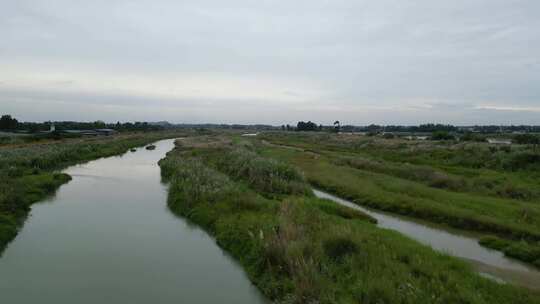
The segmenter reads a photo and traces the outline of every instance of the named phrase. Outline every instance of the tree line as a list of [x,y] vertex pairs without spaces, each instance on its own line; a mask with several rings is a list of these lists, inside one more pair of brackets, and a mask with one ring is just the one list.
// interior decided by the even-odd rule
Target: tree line
[[2,115],[0,118],[0,130],[9,131],[22,131],[30,133],[36,133],[50,130],[52,124],[54,124],[56,130],[60,131],[65,130],[81,130],[104,129],[113,129],[117,131],[152,131],[165,129],[164,127],[159,125],[154,125],[147,122],[128,122],[106,123],[102,121],[88,122],[62,121],[57,121],[53,122],[49,121],[45,122],[21,122],[9,115]]
[[306,122],[302,121],[299,121],[295,127],[288,124],[286,125],[282,125],[281,128],[284,131],[328,131],[339,132],[341,127],[340,123],[339,121],[335,121],[333,126],[324,126],[321,124],[317,124],[311,121]]

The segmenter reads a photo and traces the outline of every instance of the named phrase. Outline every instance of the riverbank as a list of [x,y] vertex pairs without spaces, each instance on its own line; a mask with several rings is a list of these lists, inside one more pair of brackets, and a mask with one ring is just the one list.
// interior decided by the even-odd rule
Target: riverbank
[[66,140],[41,144],[28,144],[16,146],[0,147],[0,255],[9,242],[16,236],[28,213],[32,204],[41,200],[52,194],[62,185],[70,180],[70,176],[57,171],[70,165],[99,158],[121,154],[133,147],[143,146],[160,139],[178,137],[186,132],[151,132],[149,133],[135,133],[95,138]]
[[160,162],[163,176],[170,182],[168,203],[171,210],[203,227],[216,238],[217,243],[241,263],[256,286],[272,300],[290,303],[435,303],[540,303],[538,296],[522,288],[497,283],[479,276],[466,263],[419,244],[395,232],[377,228],[369,215],[337,205],[330,201],[314,197],[306,180],[294,167],[257,154],[257,149],[247,140],[238,139],[232,140],[226,137],[200,137],[179,141],[176,149]]
[[[384,211],[410,216],[464,230],[481,232],[486,235],[495,235],[506,242],[494,242],[490,236],[480,243],[503,252],[507,255],[537,266],[540,266],[540,206],[537,194],[540,189],[534,181],[537,175],[534,161],[517,167],[515,159],[532,152],[526,147],[516,147],[512,152],[492,151],[489,146],[474,144],[470,147],[465,144],[410,142],[402,140],[389,140],[325,134],[295,134],[272,133],[261,136],[268,144],[259,145],[262,154],[293,164],[302,170],[311,184],[355,203]],[[509,169],[505,162],[515,164],[515,169]],[[497,162],[488,161],[491,154],[493,158],[500,158]],[[481,160],[485,161],[480,167]]]
[[470,265],[480,274],[505,283],[525,287],[540,292],[540,271],[533,267],[514,259],[506,257],[500,252],[486,248],[479,243],[479,234],[451,228],[444,225],[436,224],[414,218],[363,207],[359,205],[319,190],[313,189],[316,197],[329,199],[337,203],[368,214],[377,220],[377,226],[386,229],[390,229],[430,247],[438,251],[461,259]]

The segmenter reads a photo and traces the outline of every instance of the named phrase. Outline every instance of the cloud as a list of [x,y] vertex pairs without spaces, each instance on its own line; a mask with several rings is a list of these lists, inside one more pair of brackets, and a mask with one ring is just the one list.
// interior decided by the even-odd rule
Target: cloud
[[[419,123],[430,119],[453,123],[483,121],[504,121],[495,108],[518,108],[508,120],[540,123],[540,118],[530,119],[540,101],[540,75],[538,56],[540,52],[540,21],[536,12],[540,10],[540,2],[532,0],[461,0],[444,2],[427,0],[411,1],[382,0],[378,1],[343,0],[260,1],[234,0],[225,2],[212,0],[184,1],[160,0],[74,2],[66,0],[3,1],[0,16],[0,106],[30,120],[54,119],[62,112],[63,117],[99,117],[128,120],[137,118],[143,120],[145,113],[159,120],[166,118],[176,121],[203,119],[210,121],[254,121],[258,119],[277,124],[303,119],[330,121],[337,119],[354,123]],[[186,102],[193,108],[198,107],[210,114],[171,116],[168,111],[186,106]],[[24,106],[28,96],[43,108],[34,110]],[[77,103],[68,110],[58,108]],[[85,114],[77,113],[86,104]],[[61,105],[51,100],[64,100]],[[325,117],[325,110],[334,117]]]
[[534,107],[527,107],[511,106],[507,106],[487,105],[481,105],[476,107],[476,109],[481,110],[491,110],[500,111],[521,112],[536,112],[534,113],[540,112],[540,106]]

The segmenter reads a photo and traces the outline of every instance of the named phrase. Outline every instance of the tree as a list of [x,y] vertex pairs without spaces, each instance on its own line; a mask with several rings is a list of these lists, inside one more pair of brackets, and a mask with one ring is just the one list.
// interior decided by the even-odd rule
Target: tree
[[540,137],[536,135],[530,134],[522,134],[515,136],[514,141],[518,144],[528,145],[532,145],[535,151],[537,148],[539,144],[540,146]]
[[37,133],[39,130],[39,125],[37,124],[33,124],[29,125],[28,129],[29,133]]
[[432,133],[432,140],[454,140],[455,138],[455,137],[446,131],[436,131]]
[[17,119],[11,117],[11,115],[3,115],[0,119],[0,129],[5,130],[15,130],[17,127],[18,123]]
[[317,124],[314,123],[310,121],[306,122],[301,121],[297,123],[297,131],[317,131],[318,127]]
[[94,126],[92,127],[97,128],[105,128],[106,126],[106,125],[103,121],[99,120],[95,121],[93,124]]
[[340,122],[336,120],[334,123],[334,129],[336,133],[339,133],[341,128]]
[[540,143],[540,137],[536,136],[532,134],[521,134],[516,136],[515,136],[514,140],[515,138],[516,143],[521,144],[523,144],[536,145]]

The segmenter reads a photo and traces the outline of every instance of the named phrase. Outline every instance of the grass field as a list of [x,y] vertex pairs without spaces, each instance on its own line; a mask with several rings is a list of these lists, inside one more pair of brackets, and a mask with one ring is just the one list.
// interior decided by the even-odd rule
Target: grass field
[[[382,210],[420,218],[437,223],[444,223],[457,228],[496,235],[505,242],[493,242],[493,237],[488,237],[480,244],[501,250],[512,257],[540,266],[540,205],[539,194],[537,152],[528,147],[514,147],[509,151],[501,152],[498,147],[491,147],[485,144],[442,143],[436,142],[412,142],[355,136],[347,136],[324,134],[270,133],[265,135],[258,147],[261,154],[295,165],[302,170],[311,184],[360,204]],[[522,161],[523,155],[528,155],[526,164]]]
[[[308,181],[314,181],[313,172],[334,167],[351,169],[350,177],[354,177],[358,169],[336,165],[329,161],[321,161],[322,156],[293,149],[263,145],[258,142],[239,138],[206,136],[177,140],[177,148],[160,161],[163,178],[170,184],[168,202],[171,210],[201,226],[216,239],[217,243],[240,262],[256,286],[269,298],[279,303],[540,303],[538,295],[517,287],[502,285],[479,276],[464,262],[433,250],[392,231],[377,228],[373,219],[366,215],[313,196]],[[349,176],[342,173],[334,179],[348,181]],[[307,173],[305,177],[296,167]],[[307,171],[306,167],[313,167],[312,171]]]
[[103,157],[120,154],[136,146],[141,146],[160,139],[178,136],[178,133],[162,132],[125,134],[116,136],[66,140],[37,144],[28,144],[0,147],[0,254],[6,246],[16,235],[30,209],[31,204],[41,200],[52,194],[63,184],[72,179],[68,175],[58,172],[66,166]]

